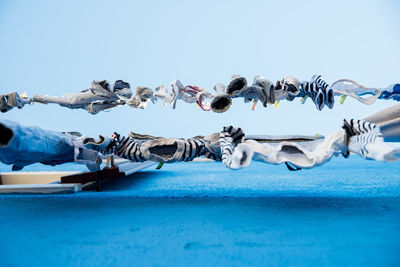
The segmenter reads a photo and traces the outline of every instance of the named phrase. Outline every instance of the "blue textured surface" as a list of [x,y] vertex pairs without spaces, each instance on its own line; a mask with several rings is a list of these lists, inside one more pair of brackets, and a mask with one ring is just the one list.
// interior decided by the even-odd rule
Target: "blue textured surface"
[[218,163],[197,163],[167,164],[160,170],[147,170],[104,187],[104,192],[85,192],[73,195],[36,196],[30,195],[0,196],[0,255],[2,265],[9,266],[65,266],[88,265],[93,266],[116,265],[128,266],[135,265],[251,265],[264,266],[288,265],[331,266],[398,266],[400,262],[399,250],[400,246],[400,163],[385,164],[352,157],[347,160],[338,158],[319,168],[290,173],[284,166],[274,166],[253,162],[248,168],[232,172]]

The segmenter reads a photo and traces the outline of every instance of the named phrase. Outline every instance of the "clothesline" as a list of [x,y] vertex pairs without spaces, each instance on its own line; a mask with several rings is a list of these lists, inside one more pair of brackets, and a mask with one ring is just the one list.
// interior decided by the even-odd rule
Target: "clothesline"
[[290,170],[298,170],[302,168],[313,168],[326,163],[334,156],[342,155],[346,157],[352,152],[366,159],[390,162],[398,160],[400,153],[400,148],[390,142],[400,142],[400,103],[361,120],[351,119],[345,119],[341,129],[332,133],[326,138],[316,137],[300,138],[293,136],[272,140],[265,136],[246,136],[241,128],[231,126],[223,127],[222,131],[205,136],[199,135],[189,139],[181,138],[166,138],[132,133],[126,136],[115,133],[111,136],[105,136],[101,135],[97,138],[85,136],[78,133],[65,133],[48,131],[37,127],[26,127],[13,122],[0,120],[0,161],[6,164],[13,164],[13,170],[21,170],[24,166],[38,162],[45,164],[53,165],[71,162],[86,164],[91,171],[99,170],[102,157],[113,155],[135,162],[152,161],[163,163],[192,161],[196,158],[203,157],[222,162],[225,166],[231,169],[238,169],[248,166],[252,160],[273,164],[286,164]]
[[319,111],[326,107],[333,109],[335,102],[335,96],[340,96],[339,102],[343,103],[347,96],[354,98],[364,104],[371,105],[378,99],[400,101],[400,84],[396,83],[384,88],[369,88],[349,79],[341,79],[334,82],[330,85],[322,79],[321,75],[315,73],[309,81],[301,81],[292,76],[288,75],[274,83],[260,75],[255,76],[250,86],[246,78],[238,75],[233,75],[227,85],[218,82],[214,87],[212,92],[193,85],[185,85],[179,80],[174,80],[171,84],[171,91],[164,85],[158,86],[154,90],[148,87],[138,86],[134,95],[129,83],[119,80],[111,83],[106,80],[92,82],[89,88],[76,93],[65,94],[61,96],[35,95],[31,98],[16,92],[0,95],[0,112],[6,112],[16,107],[21,109],[28,104],[39,103],[48,104],[52,103],[72,109],[83,109],[92,114],[96,114],[100,112],[124,105],[134,108],[145,109],[149,102],[154,103],[158,101],[162,102],[164,106],[172,105],[172,109],[176,109],[178,101],[194,104],[206,111],[221,113],[227,111],[232,104],[232,98],[243,98],[245,103],[251,102],[253,111],[259,101],[265,107],[272,105],[278,106],[279,102],[284,100],[291,101],[299,97],[303,105],[309,97]]

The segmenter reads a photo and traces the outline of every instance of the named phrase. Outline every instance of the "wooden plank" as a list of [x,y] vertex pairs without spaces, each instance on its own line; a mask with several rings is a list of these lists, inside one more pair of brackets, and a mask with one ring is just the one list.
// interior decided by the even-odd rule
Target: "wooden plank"
[[44,184],[59,181],[62,176],[70,175],[78,172],[75,171],[63,172],[4,172],[0,173],[0,185],[24,184]]
[[66,193],[74,193],[80,191],[81,191],[81,184],[26,184],[22,185],[0,185],[0,194],[16,193],[23,194],[39,193],[43,194]]

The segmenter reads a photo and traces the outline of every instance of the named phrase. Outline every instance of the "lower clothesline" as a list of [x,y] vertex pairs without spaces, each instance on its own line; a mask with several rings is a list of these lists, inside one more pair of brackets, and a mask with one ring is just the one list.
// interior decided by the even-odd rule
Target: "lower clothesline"
[[222,131],[205,136],[197,136],[189,139],[179,138],[166,138],[132,133],[128,136],[123,136],[117,133],[111,136],[100,136],[96,138],[84,136],[77,133],[65,133],[48,131],[37,127],[26,127],[10,121],[0,121],[0,161],[6,164],[13,164],[13,170],[18,170],[27,165],[39,162],[48,165],[55,165],[70,162],[86,164],[91,171],[100,170],[101,158],[108,155],[114,155],[135,162],[151,161],[164,163],[192,161],[196,158],[205,157],[221,162],[230,169],[238,169],[248,166],[252,160],[273,164],[286,164],[289,169],[310,168],[316,167],[326,163],[334,156],[342,155],[346,157],[351,153],[355,153],[366,159],[390,162],[399,159],[400,149],[389,142],[400,142],[400,103],[361,120],[345,119],[341,129],[316,142],[315,137],[307,140],[296,140],[295,136],[274,143],[262,137],[246,136],[241,128],[231,126],[223,127]]

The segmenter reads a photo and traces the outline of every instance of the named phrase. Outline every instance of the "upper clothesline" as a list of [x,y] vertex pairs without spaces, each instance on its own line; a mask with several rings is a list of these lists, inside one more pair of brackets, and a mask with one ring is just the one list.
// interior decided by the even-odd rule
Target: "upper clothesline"
[[309,97],[320,111],[326,106],[331,109],[335,106],[335,96],[340,96],[340,104],[348,96],[352,97],[364,104],[370,105],[379,99],[400,101],[400,82],[384,88],[369,88],[349,79],[340,79],[330,85],[322,79],[322,75],[316,74],[308,81],[301,81],[292,76],[288,75],[274,83],[260,75],[255,76],[251,86],[245,77],[233,74],[227,86],[221,83],[216,84],[212,93],[197,86],[191,85],[184,86],[179,79],[172,81],[170,92],[164,84],[153,89],[146,87],[138,86],[134,95],[129,83],[119,80],[110,83],[106,80],[92,82],[89,88],[76,93],[66,94],[62,96],[36,95],[29,99],[25,94],[12,93],[0,95],[0,112],[6,112],[16,107],[21,109],[27,104],[32,104],[36,102],[45,104],[54,103],[72,109],[83,109],[94,114],[123,105],[142,109],[146,108],[149,102],[156,103],[159,99],[165,106],[171,104],[174,110],[179,100],[196,105],[205,111],[213,111],[219,113],[227,111],[232,104],[232,98],[243,98],[245,103],[252,102],[253,111],[259,101],[265,108],[270,104],[278,105],[281,100],[292,101],[296,98],[300,98],[303,104]]

